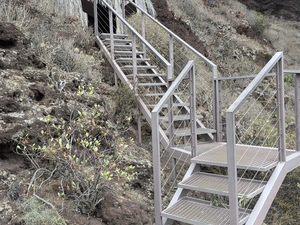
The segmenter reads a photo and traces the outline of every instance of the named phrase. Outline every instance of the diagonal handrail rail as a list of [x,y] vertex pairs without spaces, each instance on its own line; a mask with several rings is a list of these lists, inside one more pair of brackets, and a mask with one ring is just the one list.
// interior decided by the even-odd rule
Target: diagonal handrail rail
[[235,120],[235,114],[247,99],[254,91],[271,70],[276,66],[277,80],[278,89],[277,94],[278,95],[277,99],[279,107],[278,112],[279,123],[278,127],[279,131],[279,139],[280,161],[286,161],[285,142],[285,126],[284,103],[284,85],[283,76],[284,78],[283,69],[283,52],[277,52],[239,96],[231,105],[226,112],[226,122],[227,144],[227,153],[228,177],[229,181],[228,183],[230,192],[229,193],[230,222],[230,224],[239,225],[238,210],[237,180],[236,152],[235,151],[236,139],[235,129],[236,131]]
[[[160,151],[160,136],[159,129],[160,131],[159,118],[159,113],[163,107],[164,104],[170,100],[173,96],[177,87],[178,87],[184,78],[190,73],[191,86],[189,87],[192,89],[191,92],[195,92],[195,80],[194,65],[194,61],[192,60],[188,62],[188,63],[179,75],[174,81],[162,98],[152,111],[151,113],[152,121],[152,143],[153,165],[154,189],[155,213],[155,221],[157,225],[161,225],[162,220],[161,215],[162,210],[161,189],[161,180]],[[197,137],[195,132],[196,128],[195,111],[195,97],[193,94],[191,100],[191,131],[194,135],[191,136],[192,144],[192,152],[195,152]]]
[[[217,65],[210,60],[194,48],[173,32],[153,17],[143,9],[131,0],[128,1],[135,6],[135,7],[141,11],[142,15],[142,30],[141,32],[143,37],[145,38],[145,25],[144,14],[152,21],[164,30],[169,34],[170,56],[170,62],[174,71],[174,50],[173,52],[174,39],[176,40],[192,52],[210,66],[212,71],[212,77],[213,83],[212,87],[213,91],[212,90],[213,96],[213,116],[214,120],[213,123],[216,130],[216,137],[215,141],[221,141],[222,137],[222,131],[221,120],[220,107],[219,84],[217,73]],[[197,124],[201,127],[205,127],[200,120],[197,119]],[[208,134],[212,140],[214,139],[212,135]],[[170,81],[174,77],[169,77]]]

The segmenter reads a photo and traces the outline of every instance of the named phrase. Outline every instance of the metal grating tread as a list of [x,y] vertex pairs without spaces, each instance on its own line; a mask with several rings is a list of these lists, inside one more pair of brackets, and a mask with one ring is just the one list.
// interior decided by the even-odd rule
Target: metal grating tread
[[[213,206],[210,205],[210,202],[202,200],[192,198],[188,197],[184,197],[177,202],[173,205],[162,212],[162,217],[168,218],[186,223],[197,225],[230,225],[229,212],[229,208]],[[240,219],[239,224],[244,224],[247,220],[249,216],[250,210],[240,209],[239,217]]]
[[[196,172],[189,177],[185,180],[179,183],[178,186],[179,187],[191,190],[199,191],[209,193],[221,195],[228,196],[229,193],[228,188],[228,177],[223,175],[213,174],[200,172]],[[262,192],[266,184],[266,182],[261,181],[242,178],[238,178],[237,181],[238,195],[241,196],[254,197]]]
[[[153,73],[149,74],[137,74],[136,77],[145,77],[143,78],[148,77],[158,77],[167,76],[164,74],[160,74]],[[133,74],[127,74],[129,75],[125,75],[128,77],[133,77]]]
[[[174,115],[173,117],[173,121],[177,121],[190,120],[190,114],[182,114],[180,115]],[[195,115],[196,119],[201,119],[204,117],[201,115],[196,115],[196,117]],[[168,121],[168,116],[165,116],[160,118],[163,119],[161,120]]]
[[[173,107],[182,107],[187,106],[190,104],[184,103],[173,103]],[[153,108],[158,104],[147,104],[148,107]],[[163,107],[166,107],[164,108],[168,107],[168,104],[164,104]]]
[[[129,36],[125,34],[113,34],[114,39],[124,39]],[[100,36],[101,40],[102,39],[110,38],[110,33],[101,33]]]
[[[174,130],[174,135],[178,137],[189,136],[191,135],[191,129],[183,128],[179,128]],[[211,133],[215,133],[216,131],[215,129],[205,128],[197,128],[196,131],[197,135],[199,135]]]
[[[258,171],[266,171],[276,166],[278,162],[278,149],[276,148],[247,145],[236,144],[236,158],[237,168],[242,169],[246,169]],[[204,164],[209,165],[222,166],[227,167],[227,144],[222,142],[219,143],[215,143],[200,145],[197,146],[197,152],[201,152],[199,156],[194,157],[191,161],[193,163]],[[286,150],[286,154],[287,156],[295,152],[294,150]]]
[[[128,62],[132,63],[133,62],[133,58],[129,58],[130,57],[126,58],[119,58],[115,60],[119,63],[130,63]],[[148,58],[140,58],[138,57],[136,58],[137,62],[145,62],[151,60]]]
[[166,83],[139,83],[136,85],[141,86],[153,86],[151,87],[156,86],[165,86],[168,84]]
[[[142,70],[155,69],[156,67],[157,66],[142,65],[138,65],[136,66],[137,70]],[[125,65],[127,66],[122,66],[121,69],[124,70],[133,70],[133,66],[131,65]]]
[[[131,56],[133,53],[133,51],[114,51],[115,55],[119,55],[118,56],[120,55],[121,56]],[[137,51],[136,54],[144,54],[144,52],[141,52]]]
[[[114,39],[114,43],[118,43],[122,44],[120,43],[124,44],[128,44],[132,42],[132,40],[128,39]],[[107,38],[103,39],[103,42],[106,44],[110,44],[110,38]]]

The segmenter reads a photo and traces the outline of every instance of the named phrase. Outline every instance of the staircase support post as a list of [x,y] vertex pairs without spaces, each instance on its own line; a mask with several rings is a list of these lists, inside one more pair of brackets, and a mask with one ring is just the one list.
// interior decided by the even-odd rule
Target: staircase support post
[[169,80],[173,80],[174,74],[174,39],[172,35],[173,34],[170,34],[169,41],[169,61],[171,65],[172,71],[171,70],[171,74],[170,78],[168,75],[168,80],[171,81]]
[[214,127],[216,131],[215,137],[215,141],[218,142],[222,141],[222,129],[221,112],[221,108],[220,89],[220,81],[218,80],[217,73],[217,67],[215,64],[212,68],[213,78],[213,107]]
[[[141,23],[142,21],[141,30],[141,34],[144,39],[146,39],[146,35],[145,20],[145,16],[144,12],[141,12]],[[146,52],[146,46],[143,42],[143,48],[142,46],[143,50],[143,55],[145,59],[147,55]]]
[[195,77],[195,66],[193,62],[193,65],[190,70],[189,73],[189,82],[190,100],[190,109],[191,135],[191,143],[192,157],[195,157],[197,154],[197,135],[196,131],[197,127],[196,123],[196,96]]
[[295,80],[295,109],[296,127],[296,150],[299,151],[300,151],[300,73],[296,73],[294,78]]
[[154,200],[155,220],[155,224],[158,225],[162,225],[162,221],[161,214],[162,210],[161,191],[161,182],[160,171],[161,173],[160,164],[160,149],[159,128],[159,117],[158,112],[153,112],[151,113],[152,121],[152,140],[153,168],[154,188]]
[[227,111],[226,114],[226,122],[227,144],[227,155],[228,175],[229,201],[230,221],[230,225],[239,225],[238,206],[237,182],[237,176],[236,157],[235,144],[236,146],[235,135],[235,116],[234,112]]
[[93,5],[94,11],[94,32],[96,36],[99,36],[98,23],[98,0],[94,0],[94,7]]
[[286,141],[285,122],[285,118],[284,97],[284,83],[283,62],[283,55],[279,60],[276,65],[276,75],[277,91],[277,95],[278,115],[278,121],[279,119],[278,127],[279,145],[278,143],[279,153],[279,159],[282,163],[286,161]]

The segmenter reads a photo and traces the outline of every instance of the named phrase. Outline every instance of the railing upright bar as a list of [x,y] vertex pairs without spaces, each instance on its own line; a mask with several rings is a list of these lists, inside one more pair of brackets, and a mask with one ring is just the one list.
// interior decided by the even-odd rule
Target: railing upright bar
[[140,7],[134,2],[131,0],[129,0],[133,5],[148,17],[171,35],[177,40],[181,43],[186,47],[188,48],[194,53],[201,58],[212,67],[212,66],[216,66],[216,65],[202,54],[200,53],[187,43],[184,41],[178,36],[165,26],[159,22]]
[[228,176],[228,182],[229,198],[230,220],[230,225],[238,225],[239,223],[238,210],[238,204],[237,183],[237,176],[236,157],[235,144],[236,146],[235,133],[235,113],[233,112],[228,112],[227,110],[226,115],[226,122],[227,144],[227,154]]
[[172,71],[171,76],[172,74],[172,77],[168,77],[168,80],[172,80],[174,76],[174,39],[172,35],[170,35],[169,40],[169,61],[171,65]]
[[95,36],[99,36],[98,23],[98,6],[97,8],[98,4],[98,0],[94,0],[94,7],[93,5],[94,11],[94,30]]
[[[145,15],[142,11],[141,16],[141,24],[142,22],[141,27],[142,25],[141,30],[142,28],[141,33],[143,38],[146,39],[146,32],[145,19]],[[143,50],[144,57],[145,59],[147,55],[146,51],[146,47],[144,43],[143,44],[142,48]]]
[[194,63],[191,69],[190,68],[189,77],[189,82],[190,100],[190,110],[191,134],[191,141],[192,157],[195,157],[197,154],[197,135],[196,131],[197,127],[196,116],[196,87],[195,82],[196,84],[195,77],[195,66]]
[[286,160],[286,141],[285,122],[285,115],[284,96],[284,82],[283,63],[283,57],[281,57],[276,66],[276,70],[277,76],[276,75],[277,90],[277,94],[278,114],[278,118],[279,120],[278,127],[279,145],[278,145],[280,156],[280,158],[279,156],[281,162],[285,162]]
[[[127,19],[124,17],[126,17],[125,4],[125,0],[122,0],[121,6],[122,8],[122,15],[123,19]],[[122,22],[122,29],[123,33],[126,33],[125,27],[126,28],[124,24]]]
[[221,94],[220,87],[220,82],[217,76],[217,66],[213,66],[213,115],[214,129],[216,130],[215,141],[218,142],[222,141],[222,129],[221,110],[221,105],[220,92]]
[[295,109],[296,127],[296,150],[299,151],[300,151],[300,73],[296,73],[294,78],[295,82]]
[[115,59],[114,54],[114,41],[113,26],[113,16],[112,11],[113,10],[109,9],[109,20],[110,36],[110,41],[111,55],[111,59],[113,60]]
[[137,90],[138,83],[137,74],[137,57],[136,52],[137,50],[136,45],[137,47],[136,42],[136,36],[133,31],[132,36],[132,58],[133,68],[133,72],[134,88],[135,93]]
[[161,177],[160,171],[161,173],[160,164],[160,150],[159,129],[159,113],[157,112],[153,112],[153,110],[151,114],[152,120],[152,141],[153,169],[154,189],[154,202],[155,224],[160,225],[162,225],[162,221],[161,214],[162,209],[161,190]]

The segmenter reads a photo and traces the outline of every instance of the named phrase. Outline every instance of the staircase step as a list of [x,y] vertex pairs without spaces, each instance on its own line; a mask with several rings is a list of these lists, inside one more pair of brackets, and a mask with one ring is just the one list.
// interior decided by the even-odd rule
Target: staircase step
[[[133,62],[133,58],[119,58],[115,60],[119,63],[131,63]],[[138,58],[140,57],[136,58],[137,62],[146,62],[150,60],[149,58]]]
[[[114,39],[114,43],[117,44],[130,44],[132,41],[133,40],[125,39]],[[110,38],[106,38],[103,40],[104,44],[109,45],[110,45]]]
[[[164,74],[158,74],[152,73],[150,74],[138,74],[135,76],[140,77],[145,77],[143,78],[150,77],[148,78],[154,77],[158,77],[167,76]],[[125,75],[129,78],[133,77],[133,75],[131,74],[127,75]]]
[[[124,34],[113,34],[114,41],[116,39],[124,39],[128,37],[128,35]],[[100,37],[102,40],[105,39],[110,38],[110,33],[102,33],[101,32]]]
[[[114,50],[116,51],[117,50],[124,51],[128,51],[132,50],[132,46],[130,45],[114,45]],[[108,49],[110,49],[110,45],[106,47],[108,47]]]
[[[174,135],[178,137],[190,136],[191,134],[191,129],[187,128],[179,128],[174,130]],[[197,135],[199,135],[211,133],[215,133],[216,131],[215,129],[205,128],[197,128],[196,131]],[[168,133],[167,131],[166,133]]]
[[[133,55],[133,51],[120,51],[116,50],[118,51],[114,51],[114,54],[117,56],[132,56]],[[141,52],[137,51],[136,53],[137,55],[141,55],[145,53],[143,52]]]
[[[241,169],[245,169],[265,172],[275,167],[278,163],[278,149],[276,148],[257,146],[236,144],[236,158],[237,168]],[[212,143],[200,145],[197,146],[197,152],[203,152],[191,160],[192,163],[203,164],[215,166],[220,166],[227,167],[227,144],[222,142]],[[286,150],[286,154],[287,156],[294,153],[294,150]]]
[[[189,106],[189,104],[185,103],[175,103],[174,102],[173,107],[180,107]],[[150,108],[154,108],[157,104],[148,104],[146,105]],[[168,107],[168,104],[164,104],[163,106],[164,108]]]
[[165,86],[168,84],[166,83],[138,83],[138,86],[145,87],[150,86],[148,87],[152,86],[150,87],[161,86]]
[[[183,114],[181,115],[174,115],[173,117],[173,121],[179,121],[190,120],[190,114]],[[165,121],[168,121],[168,116],[163,116],[165,117],[161,117],[159,118]],[[201,115],[196,115],[196,119],[201,119],[204,117]]]
[[[178,186],[179,187],[186,189],[204,192],[220,195],[228,196],[229,192],[228,191],[228,176],[206,173],[200,172],[196,172],[189,177],[185,180],[179,183]],[[237,184],[239,196],[245,196],[251,198],[261,193],[265,187],[266,183],[258,180],[254,180],[241,178],[238,178],[238,184]]]
[[[158,68],[156,66],[144,65],[137,65],[137,70],[146,70]],[[131,65],[125,65],[127,66],[122,66],[121,69],[124,70],[133,70],[133,66]]]
[[[206,201],[189,197],[183,197],[177,202],[173,205],[162,212],[162,217],[168,218],[174,220],[180,221],[186,223],[198,225],[230,225],[229,210],[229,206],[222,207],[216,206],[212,206],[209,201]],[[243,209],[239,209],[239,220],[240,218],[239,224],[244,224],[247,220],[251,212],[250,210]]]

